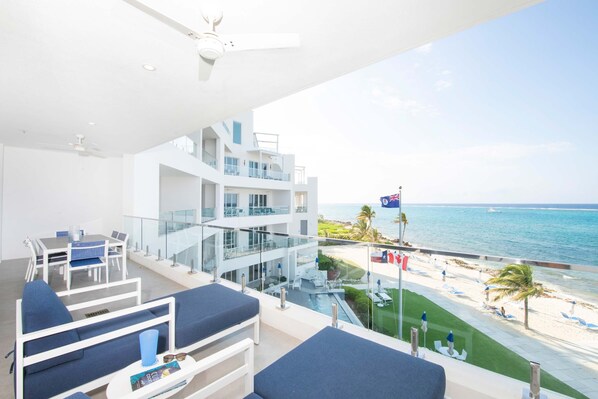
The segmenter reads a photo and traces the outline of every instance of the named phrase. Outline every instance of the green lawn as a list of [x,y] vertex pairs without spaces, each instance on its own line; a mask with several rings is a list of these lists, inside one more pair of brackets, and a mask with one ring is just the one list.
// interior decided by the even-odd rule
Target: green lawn
[[[464,347],[468,354],[466,362],[508,376],[527,382],[529,381],[529,362],[520,356],[500,344],[426,298],[410,291],[404,290],[403,295],[404,308],[403,327],[403,339],[409,340],[411,327],[421,328],[421,316],[424,310],[427,314],[428,328],[426,336],[426,347],[434,351],[434,340],[440,340],[445,347],[449,330],[453,330],[455,341],[455,348],[460,352]],[[382,308],[374,307],[374,329],[391,336],[397,336],[398,326],[398,289],[388,289],[388,293],[393,297],[393,305]],[[588,398],[543,370],[541,380],[542,387],[576,398]],[[420,346],[423,346],[424,340],[423,333],[420,328]]]
[[347,260],[336,259],[336,263],[337,267],[341,272],[339,279],[344,280],[358,280],[362,278],[365,273],[365,270],[361,268],[351,261]]
[[318,223],[318,236],[323,237],[327,237],[341,239],[350,239],[351,229],[347,229],[344,224],[334,222],[330,221],[324,221],[320,220]]

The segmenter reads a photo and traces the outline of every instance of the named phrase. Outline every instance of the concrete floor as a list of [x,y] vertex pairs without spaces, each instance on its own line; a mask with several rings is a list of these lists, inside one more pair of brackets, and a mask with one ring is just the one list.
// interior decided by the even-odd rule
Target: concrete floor
[[[13,349],[15,337],[15,300],[21,297],[27,263],[27,259],[3,261],[0,265],[1,274],[0,287],[0,351],[4,354]],[[262,323],[260,334],[260,345],[255,346],[254,364],[256,373],[263,369],[299,344],[298,340]],[[187,289],[133,262],[128,262],[129,278],[142,277],[142,302]],[[223,364],[195,377],[190,385],[172,398],[184,397],[194,390],[219,377],[239,363],[240,359],[233,358]],[[252,329],[246,329],[236,334],[215,342],[193,353],[192,356],[197,360],[203,358],[247,337],[252,338]],[[13,398],[13,375],[8,373],[12,360],[12,356],[8,359],[0,358],[0,398]],[[241,398],[241,383],[230,385],[226,390],[210,396],[214,398]],[[73,273],[72,289],[95,284],[93,280],[84,272]],[[55,291],[66,290],[66,285],[57,268],[50,273],[49,283]],[[103,305],[98,307],[113,310],[134,305],[134,299],[115,305]],[[112,266],[110,273],[111,281],[121,280],[121,272]],[[94,398],[105,398],[104,388],[95,391],[90,395]],[[91,299],[90,294],[83,294],[76,297],[77,302]],[[121,289],[111,289],[110,296],[125,291]],[[82,313],[74,315],[75,320],[84,317]],[[66,298],[65,303],[70,302]]]

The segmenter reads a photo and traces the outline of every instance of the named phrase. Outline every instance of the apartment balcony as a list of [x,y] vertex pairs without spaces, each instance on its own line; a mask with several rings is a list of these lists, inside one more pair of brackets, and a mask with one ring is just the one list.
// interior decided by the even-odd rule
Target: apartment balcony
[[295,212],[298,213],[306,213],[308,212],[308,208],[305,206],[298,206],[295,208]]
[[204,150],[202,152],[202,162],[215,169],[217,169],[217,160],[215,156],[211,154]]
[[224,172],[225,175],[247,177],[268,180],[283,181],[287,182],[290,181],[290,174],[279,171],[267,170],[263,170],[255,169],[233,165],[225,165]]
[[271,207],[254,207],[244,208],[232,207],[228,207],[224,209],[224,217],[233,217],[256,216],[289,215],[289,206],[273,206]]
[[215,208],[202,208],[201,212],[202,214],[202,218],[201,216],[202,223],[204,223],[216,219],[215,212]]

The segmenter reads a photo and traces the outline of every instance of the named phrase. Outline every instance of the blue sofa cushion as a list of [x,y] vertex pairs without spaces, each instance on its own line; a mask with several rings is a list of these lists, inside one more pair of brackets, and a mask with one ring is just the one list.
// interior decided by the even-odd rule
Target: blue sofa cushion
[[252,393],[248,395],[243,399],[263,399],[263,398],[255,393]]
[[[72,322],[72,317],[66,307],[51,288],[43,280],[37,280],[25,284],[22,299],[22,313],[23,333],[28,333]],[[79,333],[75,330],[71,330],[25,343],[24,355],[29,356],[79,341]],[[25,370],[29,374],[38,372],[60,364],[81,358],[83,354],[82,349],[29,366]]]
[[[59,365],[41,372],[25,376],[25,385],[24,390],[25,398],[41,398],[52,397],[68,390],[112,373],[124,368],[134,362],[140,360],[139,337],[139,331],[125,336],[84,349],[84,356],[77,360]],[[114,330],[155,318],[151,312],[144,310],[131,315],[125,316],[78,329],[81,340],[87,339]],[[167,347],[168,328],[166,324],[162,324],[154,328],[160,331],[158,343],[158,353],[166,351]]]
[[[176,303],[175,307],[176,311],[175,322],[176,327],[175,344],[177,348],[183,348],[251,318],[259,313],[259,300],[218,284],[211,284],[204,286],[187,290],[172,295],[175,299]],[[167,313],[167,305],[151,311],[157,316],[161,316]]]
[[77,392],[64,398],[65,399],[91,399],[89,396],[81,392]]
[[443,399],[445,391],[446,381],[444,370],[441,366],[408,355],[331,327],[327,327],[278,360],[255,376],[255,393],[266,399],[288,398],[365,398],[369,399],[382,398],[405,399]]

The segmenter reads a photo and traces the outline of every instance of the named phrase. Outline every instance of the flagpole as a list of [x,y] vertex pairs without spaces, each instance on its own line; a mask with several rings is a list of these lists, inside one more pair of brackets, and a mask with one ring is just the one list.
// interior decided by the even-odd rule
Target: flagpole
[[[399,265],[399,328],[398,335],[400,340],[404,339],[403,338],[402,330],[403,324],[402,287],[402,274],[403,266],[402,268],[402,262]],[[399,243],[401,247],[403,245],[402,236],[402,207],[401,209],[402,203],[402,195],[401,191],[403,186],[399,186]],[[400,260],[402,261],[402,256]]]

